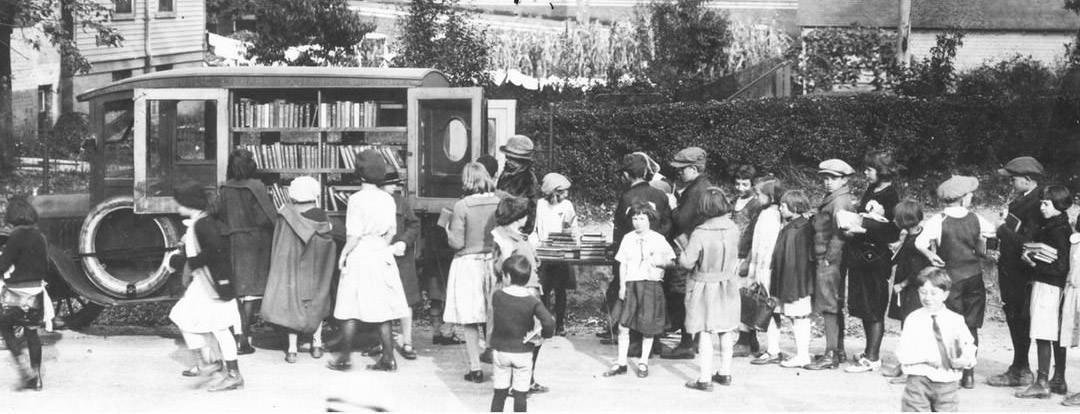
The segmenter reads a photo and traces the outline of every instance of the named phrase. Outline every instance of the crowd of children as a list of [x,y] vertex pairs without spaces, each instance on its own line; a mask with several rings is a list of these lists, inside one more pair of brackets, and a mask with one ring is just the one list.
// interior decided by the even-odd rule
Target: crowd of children
[[[693,146],[677,153],[671,163],[678,177],[673,205],[662,202],[670,186],[657,185],[647,158],[638,152],[625,157],[618,173],[628,185],[615,211],[615,243],[619,265],[608,291],[612,326],[618,334],[616,361],[603,376],[626,374],[628,356],[639,357],[636,368],[639,377],[647,377],[651,346],[658,334],[682,332],[679,345],[660,354],[662,358],[694,358],[693,343],[701,373],[685,387],[707,391],[715,384],[731,385],[730,364],[740,345],[753,352],[752,364],[816,370],[843,368],[846,373],[879,372],[906,386],[903,410],[955,410],[958,389],[975,387],[976,350],[986,307],[986,289],[982,271],[985,261],[998,261],[1007,317],[1017,358],[1005,373],[988,377],[988,385],[1027,387],[1015,393],[1017,398],[1047,398],[1052,394],[1065,394],[1065,349],[1080,342],[1080,297],[1070,281],[1080,276],[1069,247],[1080,242],[1066,215],[1074,196],[1065,186],[1038,186],[1044,168],[1032,157],[1018,157],[998,172],[1011,179],[1017,195],[998,227],[969,209],[979,184],[977,178],[956,175],[941,183],[936,194],[945,209],[926,218],[921,203],[903,197],[893,180],[902,168],[888,151],[873,151],[865,156],[863,172],[868,185],[861,199],[856,199],[848,182],[856,170],[839,158],[820,162],[819,173],[826,195],[816,209],[802,190],[788,190],[774,177],[745,166],[733,168],[731,200],[704,175],[707,153]],[[778,303],[766,330],[766,348],[760,349],[753,329],[741,322],[740,287],[760,284]],[[884,367],[881,347],[886,316],[902,321],[903,334],[895,353],[900,365]],[[849,358],[844,349],[844,311],[861,320],[866,338],[863,352]],[[823,316],[825,353],[810,356],[810,315]],[[796,349],[788,354],[780,346],[781,315],[791,319]],[[1038,358],[1036,375],[1031,374],[1026,358],[1031,340],[1035,341]],[[629,346],[635,340],[627,330],[642,334],[641,348]],[[1061,401],[1066,405],[1080,405],[1080,393]],[[719,355],[714,354],[713,334],[720,336]]]
[[[617,171],[625,186],[614,212],[614,260],[618,263],[605,296],[611,329],[601,335],[618,345],[614,361],[602,376],[609,377],[630,373],[628,357],[637,358],[633,370],[640,379],[650,376],[649,360],[664,334],[679,332],[680,344],[661,353],[662,358],[698,360],[699,374],[684,386],[703,391],[732,384],[732,359],[750,353],[753,365],[815,370],[843,368],[847,373],[879,372],[905,384],[903,411],[957,410],[960,388],[974,388],[979,336],[987,302],[982,263],[995,260],[1015,358],[1005,373],[988,377],[988,385],[1022,387],[1017,398],[1043,398],[1065,393],[1066,348],[1080,343],[1080,249],[1067,212],[1075,196],[1066,186],[1039,184],[1044,168],[1031,156],[1012,159],[999,173],[1010,178],[1016,195],[997,226],[969,209],[979,180],[954,174],[936,189],[944,210],[926,217],[921,203],[904,197],[894,181],[901,168],[888,151],[872,151],[863,160],[867,188],[859,200],[849,184],[856,170],[840,159],[823,160],[817,169],[826,195],[815,209],[807,194],[749,166],[734,167],[731,197],[707,177],[708,154],[698,147],[679,150],[670,163],[677,181],[670,184],[659,173],[659,164],[642,152],[625,155]],[[377,152],[365,151],[356,160],[361,189],[349,197],[343,251],[337,252],[328,214],[316,206],[321,184],[308,176],[294,179],[288,191],[292,203],[272,209],[261,183],[251,178],[254,166],[250,153],[239,149],[229,156],[228,180],[214,203],[197,183],[178,185],[173,195],[187,226],[182,248],[170,253],[169,267],[185,271],[186,292],[170,313],[197,361],[181,374],[192,377],[218,376],[209,391],[243,388],[236,356],[252,352],[250,323],[260,299],[263,319],[287,330],[286,362],[296,362],[300,338],[312,337],[311,356],[322,356],[322,322],[331,315],[340,322],[339,348],[327,368],[346,371],[361,322],[376,329],[380,345],[366,354],[381,355],[369,370],[396,371],[395,351],[413,360],[411,307],[421,302],[415,248],[421,223],[399,191],[401,179]],[[526,394],[548,391],[534,379],[543,339],[565,332],[566,290],[577,287],[572,267],[540,261],[534,247],[554,233],[582,234],[573,205],[568,199],[570,179],[552,172],[538,181],[532,170],[532,141],[515,135],[500,149],[508,161],[496,180],[498,165],[490,155],[464,165],[460,178],[464,195],[440,220],[452,258],[443,281],[445,305],[439,321],[462,326],[467,366],[465,381],[484,382],[482,362],[493,364],[493,411],[502,411],[509,397],[516,412],[526,410]],[[13,355],[21,353],[10,332],[17,326],[25,328],[32,368],[23,375],[23,389],[41,389],[40,343],[33,328],[42,322],[40,272],[32,273],[45,254],[31,204],[15,199],[8,203],[7,220],[16,226],[0,257],[0,274],[5,274],[0,330]],[[756,284],[777,302],[765,329],[766,347],[760,350],[754,326],[744,322],[743,294]],[[863,352],[848,358],[844,348],[844,311],[861,320],[866,337]],[[902,321],[902,334],[894,353],[899,366],[882,366],[885,317]],[[810,355],[812,315],[824,317],[824,354]],[[782,350],[780,331],[789,319],[796,349]],[[1038,356],[1035,374],[1026,358],[1033,340]],[[459,343],[436,328],[436,344]],[[1064,405],[1080,406],[1080,392],[1061,401]],[[401,340],[395,341],[392,324],[402,324]],[[340,269],[336,293],[331,290],[333,274]],[[17,300],[29,304],[16,310],[8,304]]]

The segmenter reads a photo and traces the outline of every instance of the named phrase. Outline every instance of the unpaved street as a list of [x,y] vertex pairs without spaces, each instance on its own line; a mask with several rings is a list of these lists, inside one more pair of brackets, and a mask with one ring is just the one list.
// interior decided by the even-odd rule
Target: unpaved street
[[[258,411],[309,412],[325,410],[327,397],[340,397],[356,405],[372,404],[400,411],[485,411],[492,395],[490,378],[483,384],[465,383],[461,377],[465,372],[463,346],[430,346],[430,331],[418,329],[415,341],[421,356],[413,362],[400,359],[398,373],[367,372],[359,366],[369,359],[355,354],[356,369],[342,373],[324,369],[325,358],[316,361],[303,353],[295,366],[284,363],[281,351],[261,349],[253,355],[241,356],[240,367],[247,382],[244,390],[213,395],[198,388],[200,381],[179,376],[188,357],[179,340],[163,331],[158,333],[109,328],[124,335],[104,335],[100,327],[85,333],[64,331],[46,336],[44,392],[8,392],[14,381],[9,358],[4,358],[0,379],[5,387],[0,408],[2,412],[52,411],[142,412],[151,411]],[[674,411],[897,411],[903,386],[890,384],[878,374],[847,374],[840,371],[815,372],[749,365],[748,359],[736,359],[733,385],[707,393],[684,389],[682,384],[696,373],[694,362],[653,359],[651,376],[643,380],[631,375],[613,378],[600,377],[614,353],[614,346],[602,346],[591,334],[552,339],[544,346],[539,363],[538,379],[553,389],[550,393],[529,398],[529,411],[608,410],[643,412]],[[991,321],[981,335],[986,343],[980,353],[976,389],[962,391],[960,409],[983,411],[1064,411],[1060,396],[1040,401],[1015,399],[1011,390],[992,388],[983,384],[986,376],[1003,370],[1009,354],[1002,341],[1007,336],[1002,324]],[[1074,371],[1067,376],[1072,387],[1080,391],[1080,372]],[[884,348],[891,351],[896,337],[887,336]],[[861,349],[856,341],[849,341],[849,352]]]

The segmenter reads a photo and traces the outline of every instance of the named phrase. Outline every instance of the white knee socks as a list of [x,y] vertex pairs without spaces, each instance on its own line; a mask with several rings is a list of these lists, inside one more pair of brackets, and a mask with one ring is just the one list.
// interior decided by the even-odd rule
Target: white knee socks
[[698,340],[698,363],[700,367],[700,371],[699,382],[707,382],[711,381],[713,370],[713,360],[714,356],[713,341],[713,334],[709,332],[700,332]]
[[297,351],[298,334],[294,333],[288,333],[288,345],[287,352],[292,353],[296,353]]
[[617,338],[617,347],[618,351],[617,360],[617,365],[627,365],[627,355],[629,348],[630,337],[629,333],[630,329],[624,326],[620,326],[619,332]]
[[719,369],[716,371],[721,375],[731,375],[731,369],[734,345],[738,333],[734,332],[726,332],[719,335],[720,343],[720,360]]
[[642,346],[642,350],[640,358],[638,362],[641,364],[648,364],[649,357],[654,341],[654,337],[650,336],[645,336],[647,337],[643,337]]
[[811,336],[811,327],[810,320],[804,317],[802,318],[793,318],[793,328],[797,352],[797,357],[805,357],[809,358],[809,347]]
[[767,334],[767,352],[773,357],[777,356],[781,352],[780,345],[780,329],[774,318],[770,318]]

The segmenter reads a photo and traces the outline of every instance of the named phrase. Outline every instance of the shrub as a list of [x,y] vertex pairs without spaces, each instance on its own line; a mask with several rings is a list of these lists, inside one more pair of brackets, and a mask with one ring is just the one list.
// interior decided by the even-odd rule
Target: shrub
[[[987,97],[948,97],[922,98],[867,94],[851,96],[806,97],[699,103],[678,103],[619,107],[591,104],[559,105],[551,121],[555,152],[551,169],[569,175],[575,182],[571,190],[577,199],[593,203],[607,203],[615,199],[619,186],[614,172],[620,156],[641,149],[665,164],[676,151],[691,144],[703,147],[710,153],[709,173],[722,180],[727,162],[749,162],[767,171],[812,171],[819,161],[828,158],[843,158],[857,168],[865,152],[875,148],[896,149],[898,160],[909,167],[901,181],[934,183],[953,172],[971,173],[989,170],[1018,155],[1036,155],[1050,170],[1062,172],[1074,167],[1080,147],[1073,137],[1080,131],[1080,97],[1022,97],[1010,100]],[[539,146],[547,143],[549,119],[548,108],[523,109],[517,131],[536,138]]]
[[996,62],[989,62],[958,76],[956,93],[960,95],[976,95],[1014,97],[1024,95],[1040,95],[1053,94],[1058,86],[1059,78],[1055,71],[1030,56],[1023,56],[1018,54],[1004,60]]

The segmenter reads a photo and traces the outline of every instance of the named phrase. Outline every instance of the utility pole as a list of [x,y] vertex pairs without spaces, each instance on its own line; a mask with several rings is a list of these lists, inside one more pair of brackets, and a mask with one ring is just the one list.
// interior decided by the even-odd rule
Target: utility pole
[[896,59],[898,64],[902,67],[906,67],[910,60],[909,39],[911,28],[911,0],[898,0],[899,24],[898,23],[897,34]]

